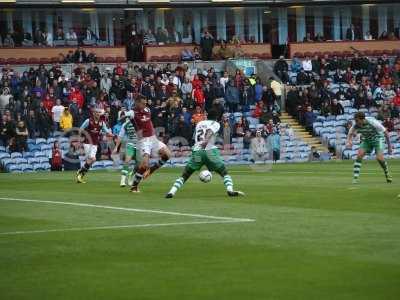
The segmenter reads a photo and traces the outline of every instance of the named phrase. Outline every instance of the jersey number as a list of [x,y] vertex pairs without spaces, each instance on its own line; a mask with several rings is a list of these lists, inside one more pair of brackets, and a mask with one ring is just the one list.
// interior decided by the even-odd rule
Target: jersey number
[[197,136],[196,138],[198,142],[200,142],[204,140],[205,136],[205,131],[202,129],[201,129],[197,132]]

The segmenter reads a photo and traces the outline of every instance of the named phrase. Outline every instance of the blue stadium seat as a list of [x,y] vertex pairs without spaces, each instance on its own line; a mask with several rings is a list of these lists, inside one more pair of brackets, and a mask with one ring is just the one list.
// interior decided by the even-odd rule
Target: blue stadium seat
[[5,152],[0,152],[0,160],[4,159],[5,158],[10,158],[10,154]]
[[42,138],[37,138],[35,141],[36,145],[39,145],[46,144],[46,139]]
[[103,169],[104,166],[103,161],[97,161],[92,165],[92,169],[94,170]]
[[34,157],[32,158],[28,158],[28,160],[27,158],[28,164],[33,165],[36,163],[40,163],[40,158],[36,158]]
[[30,172],[34,171],[33,166],[29,164],[25,164],[20,166],[22,171],[25,172]]
[[48,138],[46,142],[47,144],[53,146],[54,142],[58,139],[52,138]]
[[40,146],[40,150],[43,151],[51,150],[52,149],[52,145],[43,144],[41,145]]
[[41,164],[45,163],[48,163],[49,162],[49,158],[45,157],[42,157],[38,158],[39,163],[43,163]]
[[47,162],[46,163],[42,163],[41,165],[44,170],[50,170],[51,169],[51,165]]
[[28,145],[28,147],[31,153],[32,152],[40,151],[40,146],[35,144],[30,144],[32,145]]
[[8,165],[12,164],[13,160],[14,159],[8,158],[3,158],[1,161],[2,165],[7,168]]
[[34,157],[34,153],[30,152],[24,152],[23,155],[23,157],[27,159],[30,158]]
[[37,163],[33,165],[34,172],[35,171],[43,171],[46,169],[41,165],[43,164]]
[[38,157],[36,158],[41,157],[48,157],[46,152],[40,151],[36,151],[38,152],[34,152],[34,157]]
[[27,163],[27,159],[23,158],[15,158],[14,160],[13,158],[13,163],[18,165],[22,165]]
[[13,158],[22,158],[23,157],[22,153],[18,152],[12,152],[10,157]]
[[7,168],[9,172],[15,173],[16,172],[20,172],[22,171],[21,166],[13,164],[10,164]]
[[103,164],[104,168],[113,168],[114,164],[114,162],[110,160],[105,160],[107,161],[103,161]]

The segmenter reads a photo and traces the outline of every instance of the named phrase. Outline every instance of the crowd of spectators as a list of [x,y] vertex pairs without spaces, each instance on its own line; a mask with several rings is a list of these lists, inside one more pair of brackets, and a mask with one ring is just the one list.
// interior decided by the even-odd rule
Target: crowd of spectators
[[335,116],[344,114],[343,101],[349,101],[351,106],[356,109],[369,109],[374,108],[378,113],[377,117],[381,120],[389,131],[400,129],[400,122],[399,118],[400,106],[400,58],[384,56],[372,58],[364,56],[356,52],[350,57],[307,57],[302,60],[295,57],[289,65],[282,57],[275,63],[275,73],[290,86],[287,92],[286,110],[296,118],[312,132],[312,125],[316,118],[316,111],[323,116]]
[[[212,67],[208,70],[192,69],[185,63],[172,70],[170,63],[163,66],[152,64],[141,67],[130,62],[126,66],[118,64],[101,72],[96,62],[89,65],[76,64],[71,75],[65,74],[60,64],[54,64],[48,68],[41,64],[38,68],[31,68],[20,74],[7,65],[0,71],[0,144],[9,147],[10,151],[25,151],[27,138],[48,138],[55,131],[67,132],[73,127],[79,127],[96,107],[104,110],[103,117],[117,135],[125,112],[133,109],[135,99],[140,95],[147,97],[154,125],[158,130],[160,138],[167,140],[172,137],[181,136],[191,143],[193,131],[196,124],[210,115],[221,123],[221,134],[225,144],[230,144],[233,137],[251,137],[256,131],[250,132],[248,117],[258,118],[264,126],[263,135],[273,134],[279,124],[279,96],[274,91],[279,83],[272,79],[264,85],[257,76],[245,77],[240,70],[230,76],[227,72],[218,73]],[[104,138],[98,154],[105,158],[111,154],[113,140]],[[241,112],[243,116],[238,118],[237,112]]]
[[[188,23],[182,32],[177,31],[175,27],[167,28],[169,29],[158,27],[155,33],[150,29],[143,31],[137,31],[134,25],[131,27],[127,38],[128,52],[133,60],[140,60],[143,55],[143,46],[159,46],[171,44],[189,44],[181,51],[181,60],[186,61],[203,60],[208,61],[214,59],[225,59],[241,57],[244,55],[243,51],[240,47],[241,44],[248,43],[252,44],[257,42],[253,36],[246,39],[235,36],[228,40],[225,40],[214,36],[207,27],[203,28],[200,35],[200,44],[193,46],[195,43],[194,32],[192,26]],[[229,44],[233,47],[228,47]]]
[[[363,34],[361,29],[351,24],[346,30],[344,37],[343,35],[343,40],[352,41],[358,41],[363,40],[367,41],[374,40],[400,40],[400,28],[395,28],[394,31],[388,32],[389,31],[384,31],[380,34],[373,35],[370,31],[366,32]],[[302,42],[322,42],[327,40],[322,33],[317,33],[313,36],[311,33],[307,33]]]
[[26,31],[22,28],[7,32],[4,36],[0,36],[0,47],[23,47],[36,46],[40,47],[67,46],[92,45],[103,44],[103,43],[96,34],[92,31],[90,27],[84,29],[77,32],[74,28],[69,28],[68,32],[64,32],[63,28],[58,28],[53,34],[47,30],[38,28],[32,33]]

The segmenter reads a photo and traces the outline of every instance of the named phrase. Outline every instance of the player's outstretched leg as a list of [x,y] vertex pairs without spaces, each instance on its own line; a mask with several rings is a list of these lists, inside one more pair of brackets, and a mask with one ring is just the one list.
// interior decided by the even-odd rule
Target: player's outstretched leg
[[133,183],[131,188],[131,192],[136,193],[140,192],[138,188],[138,187],[144,176],[145,171],[146,173],[147,168],[145,167],[140,166],[135,174],[133,178],[134,178]]
[[152,175],[155,171],[162,167],[165,163],[167,163],[171,156],[169,150],[164,148],[160,150],[160,157],[159,161],[150,166],[150,168],[145,172],[143,180],[144,179],[145,179]]
[[121,171],[121,178],[120,185],[121,187],[125,187],[126,185],[127,179],[129,172],[129,164],[125,162]]
[[357,158],[354,163],[353,172],[353,184],[357,184],[360,174],[360,172],[362,164],[362,160],[365,154],[368,149],[366,151],[363,145],[362,144],[358,151]]
[[150,157],[148,154],[144,154],[143,157],[141,164],[140,164],[135,173],[133,183],[130,191],[134,193],[136,193],[140,192],[138,188],[139,185],[142,180],[143,180],[145,172],[146,172],[149,167],[149,163]]
[[359,175],[360,177],[360,172],[362,164],[362,159],[358,157],[354,163],[353,170],[353,184],[354,184],[358,183]]
[[177,179],[176,180],[170,190],[166,195],[165,198],[173,198],[178,190],[179,190],[190,177],[193,173],[194,171],[191,169],[187,167],[186,167],[182,175],[182,176]]
[[84,181],[84,177],[89,170],[91,165],[86,161],[84,165],[77,171],[77,173],[76,177],[77,183],[87,183]]
[[387,162],[384,159],[383,155],[378,155],[380,156],[377,156],[378,163],[379,163],[383,170],[386,178],[387,183],[392,183],[392,179],[393,180],[388,168]]
[[224,185],[225,185],[228,196],[232,197],[245,196],[245,195],[243,192],[239,191],[235,191],[233,187],[233,181],[230,175],[229,175],[225,166],[223,166],[223,168],[219,170],[215,171],[223,178]]

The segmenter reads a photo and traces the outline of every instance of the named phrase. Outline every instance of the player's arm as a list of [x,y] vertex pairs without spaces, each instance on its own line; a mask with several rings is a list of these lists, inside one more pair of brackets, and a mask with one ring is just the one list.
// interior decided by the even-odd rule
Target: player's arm
[[112,131],[110,128],[108,128],[107,124],[104,122],[103,121],[101,131],[109,137],[112,137],[113,136]]
[[370,120],[370,123],[375,127],[377,131],[384,134],[385,138],[388,148],[388,153],[391,154],[392,154],[392,147],[389,134],[386,128],[378,121],[374,119],[375,120]]
[[89,126],[89,119],[86,119],[82,124],[80,127],[80,132],[87,129]]
[[[83,133],[89,126],[89,121],[90,123],[89,119],[86,119],[82,124],[79,129],[79,137],[82,137]],[[83,135],[87,136],[87,132],[86,134]]]
[[355,135],[356,133],[356,129],[355,131],[354,124],[350,129],[347,137],[346,144],[346,148],[352,148],[352,144],[353,138]]
[[384,134],[386,142],[388,146],[388,152],[391,156],[393,148],[392,147],[389,134],[387,130],[385,128]]
[[122,126],[120,131],[115,141],[116,143],[115,147],[113,151],[113,154],[118,153],[118,150],[123,138],[125,135],[125,126]]

